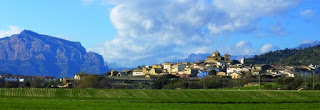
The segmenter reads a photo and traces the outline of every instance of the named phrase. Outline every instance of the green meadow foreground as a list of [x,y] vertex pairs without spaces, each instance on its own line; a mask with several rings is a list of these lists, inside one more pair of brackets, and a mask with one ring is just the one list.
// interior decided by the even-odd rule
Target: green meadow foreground
[[0,88],[0,108],[4,110],[9,109],[122,109],[138,109],[136,110],[145,109],[220,109],[263,109],[297,109],[301,110],[306,109],[320,109],[320,91],[269,91],[235,90],[144,90],[100,89],[57,89],[25,88],[14,88],[10,89]]

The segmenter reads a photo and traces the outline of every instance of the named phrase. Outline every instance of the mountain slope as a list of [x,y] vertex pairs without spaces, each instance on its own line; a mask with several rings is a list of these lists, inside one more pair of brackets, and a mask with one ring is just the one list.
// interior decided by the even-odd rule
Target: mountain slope
[[320,47],[319,45],[317,46],[311,47],[300,50],[294,49],[287,49],[274,51],[263,54],[246,60],[246,63],[249,64],[270,64],[289,65],[307,65],[311,64],[320,65]]
[[91,52],[87,53],[85,48],[78,42],[73,42],[45,35],[41,35],[31,31],[25,30],[19,34],[13,35],[10,37],[0,39],[0,71],[4,71],[9,72],[14,74],[25,75],[53,76],[60,77],[71,77],[75,74],[81,71],[84,71],[92,73],[101,73],[106,71],[104,65],[102,56]]

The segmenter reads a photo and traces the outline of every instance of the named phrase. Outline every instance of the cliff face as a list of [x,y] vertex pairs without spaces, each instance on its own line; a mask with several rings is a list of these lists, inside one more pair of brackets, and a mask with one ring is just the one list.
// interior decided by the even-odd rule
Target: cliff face
[[60,77],[71,77],[75,74],[81,71],[85,71],[88,73],[101,73],[105,72],[107,68],[104,65],[104,61],[101,55],[96,54],[91,52],[87,53],[85,48],[81,46],[80,42],[73,42],[45,35],[41,35],[31,31],[25,30],[20,33],[21,34],[13,35],[10,37],[0,39],[0,71],[4,71],[9,72],[14,74],[25,75],[53,76]]

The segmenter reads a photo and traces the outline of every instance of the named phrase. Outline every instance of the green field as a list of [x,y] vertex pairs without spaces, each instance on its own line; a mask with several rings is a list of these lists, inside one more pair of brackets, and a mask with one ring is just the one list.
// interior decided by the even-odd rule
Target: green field
[[133,90],[111,89],[55,89],[25,88],[18,88],[6,89],[2,88],[0,91],[0,108],[4,110],[9,109],[122,109],[135,109],[139,110],[144,109],[215,109],[238,109],[264,109],[268,110],[273,109],[320,109],[320,91],[266,91],[236,90]]

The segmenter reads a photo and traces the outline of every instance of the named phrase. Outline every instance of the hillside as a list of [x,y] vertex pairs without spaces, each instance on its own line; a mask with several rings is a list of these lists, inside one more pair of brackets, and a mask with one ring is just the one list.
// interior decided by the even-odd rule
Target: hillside
[[12,36],[0,39],[0,71],[14,74],[34,76],[44,76],[67,77],[71,77],[75,74],[81,71],[85,71],[88,73],[101,73],[106,71],[106,67],[104,65],[104,61],[102,56],[98,54],[91,52],[86,52],[86,49],[78,42],[73,42],[58,38],[46,35],[42,35],[28,30],[23,30],[20,34],[12,35]]
[[312,47],[301,49],[303,50],[292,49],[288,49],[273,51],[257,56],[257,55],[252,58],[247,59],[246,62],[248,64],[269,64],[288,65],[307,65],[311,64],[320,65],[320,45]]

